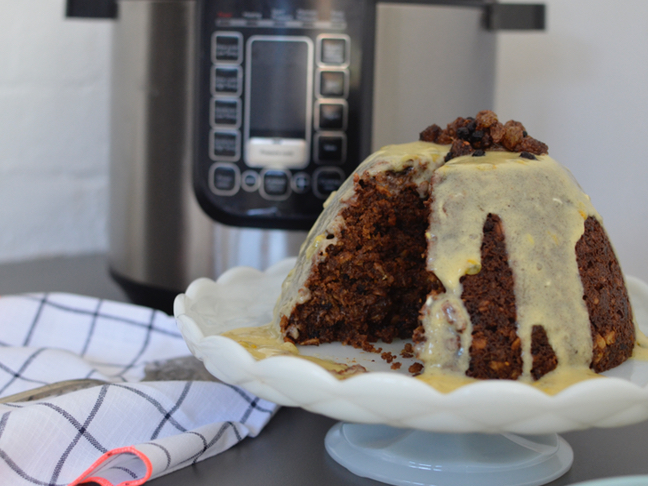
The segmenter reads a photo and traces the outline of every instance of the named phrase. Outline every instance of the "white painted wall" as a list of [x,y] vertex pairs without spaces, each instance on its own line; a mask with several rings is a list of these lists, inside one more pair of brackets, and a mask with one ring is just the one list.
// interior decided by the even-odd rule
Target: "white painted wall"
[[50,255],[83,253],[106,250],[107,244],[106,222],[107,204],[108,136],[108,87],[110,55],[110,33],[112,26],[109,21],[64,20],[64,0],[0,0],[0,261],[18,260]]
[[[110,43],[111,21],[63,19],[64,0],[0,0],[0,262],[52,255],[104,251],[107,247],[108,127]],[[603,216],[625,271],[648,280],[648,257],[643,245],[648,241],[648,198],[645,191],[648,178],[648,134],[643,134],[648,107],[648,1],[644,0],[548,0],[548,31],[544,33],[500,33],[496,110],[503,121],[512,118],[522,121],[533,135],[549,144],[550,154],[572,170]]]
[[508,33],[500,35],[496,110],[501,120],[513,118],[523,122],[531,135],[549,144],[549,154],[571,170],[603,218],[608,232],[616,248],[624,271],[648,281],[648,22],[648,3],[644,0],[548,0],[548,31],[543,34]]

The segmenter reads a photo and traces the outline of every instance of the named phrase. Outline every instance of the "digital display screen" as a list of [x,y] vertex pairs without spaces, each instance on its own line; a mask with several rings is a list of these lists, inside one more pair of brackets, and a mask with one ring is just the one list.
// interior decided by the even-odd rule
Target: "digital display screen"
[[255,39],[250,43],[248,53],[250,65],[248,83],[249,137],[257,137],[306,138],[309,102],[312,77],[311,45],[304,39],[277,38],[275,39]]

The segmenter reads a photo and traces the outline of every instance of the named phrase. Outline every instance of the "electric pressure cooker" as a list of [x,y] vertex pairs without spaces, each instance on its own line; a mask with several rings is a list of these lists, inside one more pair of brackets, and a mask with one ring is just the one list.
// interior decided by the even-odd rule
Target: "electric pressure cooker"
[[544,5],[502,4],[486,0],[377,1],[361,0],[67,0],[68,17],[116,17],[112,44],[110,200],[109,262],[111,274],[134,302],[171,311],[173,298],[197,277],[216,277],[233,266],[247,265],[262,269],[287,256],[295,255],[326,199],[366,156],[383,145],[411,141],[430,123],[443,123],[493,107],[497,30],[544,30]]

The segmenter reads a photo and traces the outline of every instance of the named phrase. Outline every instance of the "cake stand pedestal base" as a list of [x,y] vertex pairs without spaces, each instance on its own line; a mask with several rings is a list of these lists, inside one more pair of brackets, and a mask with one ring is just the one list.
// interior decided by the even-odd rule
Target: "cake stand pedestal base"
[[326,448],[331,457],[354,474],[394,485],[457,486],[535,486],[549,483],[567,472],[573,461],[573,452],[569,444],[556,434],[526,436],[511,434],[482,434],[476,433],[458,434],[436,433],[378,425],[357,424],[340,422],[328,432],[325,441]]

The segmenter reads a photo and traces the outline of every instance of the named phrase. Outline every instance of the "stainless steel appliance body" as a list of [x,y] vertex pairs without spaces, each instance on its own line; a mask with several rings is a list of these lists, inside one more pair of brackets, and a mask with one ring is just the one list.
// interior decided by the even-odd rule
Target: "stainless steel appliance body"
[[177,289],[197,276],[209,274],[213,265],[213,234],[211,221],[199,208],[192,193],[191,182],[194,77],[195,35],[195,1],[162,2],[124,1],[119,4],[119,14],[113,33],[111,140],[109,238],[110,270],[132,299],[140,303],[159,307],[158,299],[169,301]]
[[[110,272],[135,302],[170,311],[173,296],[198,277],[215,277],[232,266],[247,265],[262,269],[296,252],[325,199],[368,153],[386,144],[412,141],[429,123],[442,123],[493,107],[497,34],[487,26],[505,27],[510,22],[494,3],[478,1],[376,2],[353,0],[220,1],[214,0],[119,0],[113,43],[110,200]],[[541,28],[537,17],[544,12],[537,8],[531,27]]]

